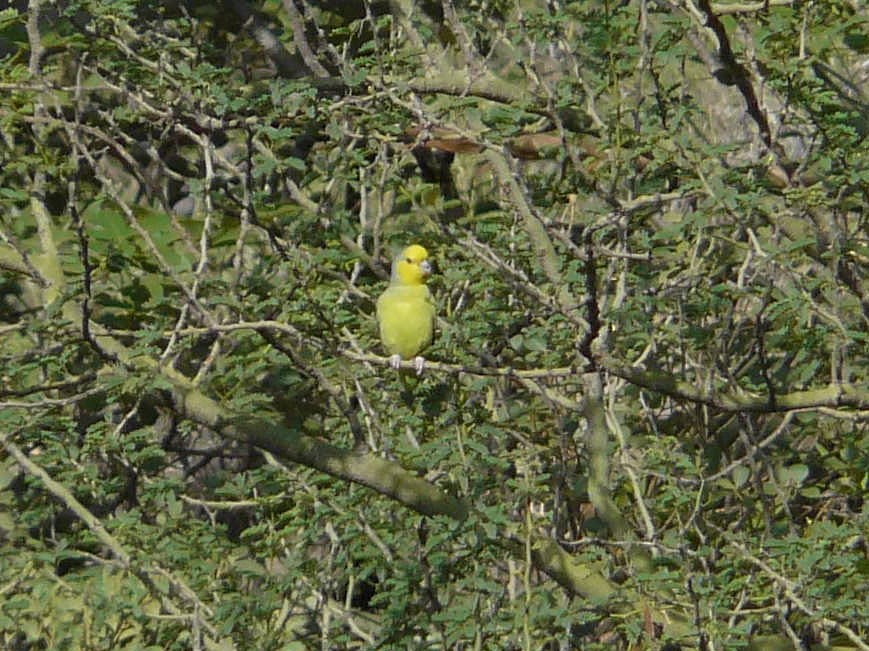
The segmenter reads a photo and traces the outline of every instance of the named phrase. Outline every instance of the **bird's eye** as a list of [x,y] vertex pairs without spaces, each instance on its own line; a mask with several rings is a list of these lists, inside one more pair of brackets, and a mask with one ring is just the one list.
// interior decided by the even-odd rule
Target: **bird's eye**
[[410,264],[414,263],[413,262],[412,259],[408,257],[407,259],[406,257],[406,262]]

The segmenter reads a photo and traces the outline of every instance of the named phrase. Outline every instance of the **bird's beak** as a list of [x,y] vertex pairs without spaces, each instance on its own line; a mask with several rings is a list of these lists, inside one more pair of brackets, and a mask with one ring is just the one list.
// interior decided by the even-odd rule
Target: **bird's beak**
[[420,263],[420,268],[423,273],[423,275],[427,277],[427,276],[431,275],[432,271],[432,264],[427,260],[425,260]]

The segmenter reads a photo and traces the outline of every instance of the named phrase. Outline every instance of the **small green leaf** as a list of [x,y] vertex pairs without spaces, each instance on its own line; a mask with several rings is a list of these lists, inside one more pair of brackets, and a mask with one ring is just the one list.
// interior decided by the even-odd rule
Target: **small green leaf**
[[742,487],[747,481],[750,475],[750,470],[746,466],[740,465],[733,469],[731,476],[733,480],[735,486],[738,488]]

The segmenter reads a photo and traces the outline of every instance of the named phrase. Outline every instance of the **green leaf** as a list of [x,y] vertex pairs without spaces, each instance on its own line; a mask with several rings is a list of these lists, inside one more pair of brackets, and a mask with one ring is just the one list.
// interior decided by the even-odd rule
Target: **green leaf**
[[750,476],[750,470],[746,466],[740,465],[734,468],[730,473],[736,488],[740,488],[744,486]]

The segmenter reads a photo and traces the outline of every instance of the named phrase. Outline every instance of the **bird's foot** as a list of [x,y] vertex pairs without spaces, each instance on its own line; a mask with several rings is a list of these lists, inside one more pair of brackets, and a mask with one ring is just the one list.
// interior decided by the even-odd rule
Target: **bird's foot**
[[401,360],[401,356],[397,354],[389,356],[389,366],[392,368],[397,370],[400,369]]
[[413,361],[417,376],[422,375],[425,365],[425,359],[421,356],[416,356]]

